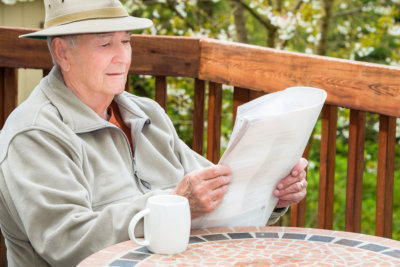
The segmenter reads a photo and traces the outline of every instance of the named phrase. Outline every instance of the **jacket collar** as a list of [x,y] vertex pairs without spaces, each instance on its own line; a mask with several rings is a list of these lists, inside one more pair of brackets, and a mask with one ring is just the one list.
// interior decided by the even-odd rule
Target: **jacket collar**
[[[95,112],[78,98],[66,85],[60,69],[59,67],[55,66],[46,78],[42,80],[41,85],[43,93],[47,96],[50,101],[58,110],[64,123],[70,127],[74,132],[78,133],[89,132],[105,127],[109,127],[110,123],[102,118]],[[128,112],[135,117],[142,118],[147,120],[148,118],[144,112],[132,101],[128,98],[127,93],[124,93],[115,97],[117,104],[123,106],[124,112],[120,114],[124,117],[124,113]]]

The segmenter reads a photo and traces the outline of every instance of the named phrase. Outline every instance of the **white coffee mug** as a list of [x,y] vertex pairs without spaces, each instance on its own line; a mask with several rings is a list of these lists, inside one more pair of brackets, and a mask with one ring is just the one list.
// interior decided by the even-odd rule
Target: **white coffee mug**
[[[185,251],[188,245],[190,234],[190,226],[191,222],[190,209],[188,201],[185,197],[174,195],[158,195],[150,197],[147,201],[146,208],[135,215],[130,222],[128,231],[130,239],[140,245],[148,247],[146,248],[154,253],[161,254],[176,254]],[[134,235],[136,225],[143,216],[144,218],[144,241],[136,239],[135,234]]]

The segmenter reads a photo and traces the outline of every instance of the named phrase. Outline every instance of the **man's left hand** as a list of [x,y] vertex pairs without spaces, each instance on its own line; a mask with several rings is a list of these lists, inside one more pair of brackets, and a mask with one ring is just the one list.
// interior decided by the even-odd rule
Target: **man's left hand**
[[308,184],[306,178],[306,172],[305,170],[308,164],[308,162],[305,158],[301,158],[297,164],[294,167],[289,175],[281,180],[278,184],[276,189],[274,191],[274,195],[279,198],[276,208],[281,208],[289,206],[293,204],[297,204],[305,197],[307,190],[307,186]]

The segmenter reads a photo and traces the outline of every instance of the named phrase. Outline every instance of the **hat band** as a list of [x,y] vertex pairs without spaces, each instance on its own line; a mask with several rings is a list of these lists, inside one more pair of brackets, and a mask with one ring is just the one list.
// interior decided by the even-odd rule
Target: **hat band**
[[45,23],[44,27],[45,29],[51,27],[60,25],[82,20],[108,18],[123,17],[130,16],[124,8],[105,8],[103,9],[99,9],[95,10],[85,11],[74,13],[58,17],[50,20]]

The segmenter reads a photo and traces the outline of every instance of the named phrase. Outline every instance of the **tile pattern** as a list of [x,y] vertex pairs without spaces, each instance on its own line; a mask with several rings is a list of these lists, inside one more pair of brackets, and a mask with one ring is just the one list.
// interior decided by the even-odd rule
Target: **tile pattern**
[[188,248],[184,253],[169,255],[153,254],[145,248],[130,241],[123,242],[102,250],[86,259],[78,265],[82,267],[107,266],[127,267],[136,266],[215,266],[361,266],[365,267],[372,266],[400,266],[400,241],[354,233],[305,228],[277,227],[238,227],[234,228],[217,228],[193,230]]

